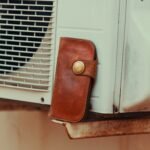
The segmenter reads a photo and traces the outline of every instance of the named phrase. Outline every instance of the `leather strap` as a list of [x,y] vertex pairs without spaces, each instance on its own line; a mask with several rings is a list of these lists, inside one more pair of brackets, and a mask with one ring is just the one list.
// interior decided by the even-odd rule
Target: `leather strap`
[[92,83],[91,79],[95,77],[96,67],[96,61],[94,60],[96,53],[95,47],[93,43],[92,42],[88,40],[64,37],[62,38],[61,38],[58,56],[57,63],[55,79],[54,85],[53,92],[51,107],[49,115],[50,119],[55,120],[57,120],[65,122],[78,122],[82,120],[85,116],[87,109],[88,101],[92,86],[93,83]]
[[95,79],[96,75],[97,65],[97,61],[95,60],[86,60],[82,61],[85,63],[85,70],[82,74],[82,75],[91,77],[91,78]]

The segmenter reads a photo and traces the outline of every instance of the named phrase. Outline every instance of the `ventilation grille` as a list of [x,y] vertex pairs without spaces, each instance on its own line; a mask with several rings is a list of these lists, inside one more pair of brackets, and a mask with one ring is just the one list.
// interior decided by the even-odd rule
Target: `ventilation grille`
[[55,0],[0,0],[0,86],[7,87],[12,87],[24,89],[36,90],[41,91],[45,91],[49,90],[50,83],[52,78],[52,70],[54,42],[54,35],[55,29],[54,31],[55,17]]

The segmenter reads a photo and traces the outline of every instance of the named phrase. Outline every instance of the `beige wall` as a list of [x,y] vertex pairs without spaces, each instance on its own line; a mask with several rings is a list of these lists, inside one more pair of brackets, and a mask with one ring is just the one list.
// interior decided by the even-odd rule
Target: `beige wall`
[[139,150],[149,150],[150,148],[150,143],[149,141],[150,135],[138,135],[130,136],[99,138],[94,139],[78,140],[70,140],[67,136],[63,127],[62,126],[50,123],[47,118],[47,113],[41,112],[35,112],[17,111],[15,112],[1,112],[0,115],[0,150],[85,150]]

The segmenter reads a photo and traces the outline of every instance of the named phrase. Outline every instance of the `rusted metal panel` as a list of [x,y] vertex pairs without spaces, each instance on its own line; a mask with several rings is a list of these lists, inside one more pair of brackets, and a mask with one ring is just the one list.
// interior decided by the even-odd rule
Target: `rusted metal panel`
[[69,123],[65,123],[64,125],[70,138],[74,139],[89,138],[101,137],[108,136],[126,135],[133,134],[137,134],[150,133],[150,118],[147,118],[143,119],[132,119],[114,120],[99,121],[91,122],[75,123],[73,124]]
[[[147,112],[145,113],[118,114],[106,116],[105,116],[98,114],[91,114],[93,113],[88,114],[88,118],[83,122],[77,123],[70,124],[72,123],[62,123],[60,124],[64,125],[68,134],[71,139],[91,138],[110,136],[124,135],[135,134],[150,133],[150,113]],[[48,114],[48,111],[50,107],[46,105],[42,105],[30,103],[14,101],[6,100],[0,100],[0,110],[11,110],[9,111],[16,110],[24,110],[35,111],[33,110],[46,111]]]

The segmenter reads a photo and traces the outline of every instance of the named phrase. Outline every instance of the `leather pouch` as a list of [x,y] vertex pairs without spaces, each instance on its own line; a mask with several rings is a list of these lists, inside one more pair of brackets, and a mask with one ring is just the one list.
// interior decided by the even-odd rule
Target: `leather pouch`
[[56,72],[55,76],[55,80],[53,89],[53,93],[51,107],[49,115],[50,118],[53,119],[61,121],[74,122],[78,122],[82,120],[85,115],[87,103],[90,94],[91,88],[92,78],[95,78],[97,61],[95,59],[95,48],[94,44],[90,41],[81,39],[77,39],[64,37],[60,39],[59,55],[58,53]]

